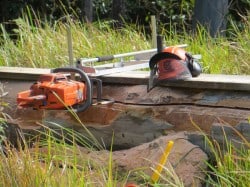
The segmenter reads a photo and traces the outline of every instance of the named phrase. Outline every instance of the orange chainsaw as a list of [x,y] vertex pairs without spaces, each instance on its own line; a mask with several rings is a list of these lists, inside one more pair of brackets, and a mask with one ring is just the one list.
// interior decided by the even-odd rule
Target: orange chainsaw
[[[94,83],[97,82],[97,101],[100,101],[101,99],[102,84],[100,79],[90,79],[85,72],[80,69],[76,68],[59,68],[52,70],[52,73],[41,75],[37,82],[32,85],[29,90],[23,91],[18,93],[17,98],[17,103],[19,108],[31,107],[35,109],[62,109],[67,107],[71,105],[76,112],[80,112],[86,110],[92,103],[92,89]],[[80,75],[79,81],[71,80],[64,73],[75,73]]]

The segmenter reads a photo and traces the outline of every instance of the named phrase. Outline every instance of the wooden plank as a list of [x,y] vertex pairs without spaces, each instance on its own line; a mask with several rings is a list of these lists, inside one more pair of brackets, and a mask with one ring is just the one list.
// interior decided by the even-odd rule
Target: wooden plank
[[19,74],[17,73],[33,74],[38,74],[49,73],[51,69],[41,68],[35,68],[19,67],[11,67],[1,66],[0,68],[0,72],[3,73],[15,73]]
[[0,67],[0,79],[4,79],[19,80],[37,80],[40,75],[43,74],[50,73],[50,69],[38,68],[32,68],[14,67]]
[[229,90],[233,90],[250,91],[250,76],[246,75],[232,75],[212,74],[201,74],[199,77],[190,79],[183,81],[170,81],[162,83],[163,86],[167,86],[184,87],[194,88],[203,89],[210,89]]
[[[205,89],[210,89],[229,90],[233,90],[250,91],[250,76],[246,75],[231,75],[211,74],[202,74],[198,77],[185,80],[168,81],[164,81],[159,84],[163,86],[178,87],[190,88]],[[144,72],[140,71],[142,72],[132,72],[118,73],[110,75],[100,77],[103,81],[104,82],[108,83],[125,84],[148,84],[148,82],[149,72]]]
[[[202,74],[198,77],[185,80],[171,81],[166,81],[159,83],[163,86],[178,87],[188,88],[207,89],[231,90],[250,91],[250,75],[232,75],[210,74]],[[105,83],[109,83],[134,85],[143,84],[145,85],[148,84],[149,71],[131,71],[129,72],[125,72],[112,74],[98,77]],[[36,80],[40,74],[49,73],[51,69],[32,68],[8,67],[0,67],[0,79],[32,80]]]

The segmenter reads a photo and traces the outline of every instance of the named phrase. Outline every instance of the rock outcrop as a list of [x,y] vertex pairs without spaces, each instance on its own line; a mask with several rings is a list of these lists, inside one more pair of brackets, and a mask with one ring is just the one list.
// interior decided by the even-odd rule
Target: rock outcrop
[[211,137],[219,143],[222,147],[226,148],[228,145],[228,143],[231,143],[238,148],[244,147],[249,149],[250,147],[250,143],[249,145],[250,139],[250,123],[246,122],[242,122],[240,123],[234,127],[230,126],[231,125],[220,123],[215,123],[212,125],[211,132]]
[[[202,186],[202,180],[206,175],[202,172],[206,170],[206,166],[205,162],[208,158],[206,154],[197,146],[194,145],[187,140],[187,137],[184,132],[181,132],[176,134],[176,133],[166,136],[162,136],[152,141],[130,149],[121,151],[117,151],[113,153],[113,158],[116,164],[123,169],[128,170],[134,170],[140,168],[147,174],[151,176],[159,161],[167,144],[170,140],[174,141],[174,145],[168,158],[168,162],[172,165],[170,166],[166,164],[164,169],[162,175],[167,178],[172,175],[169,179],[170,181],[174,181],[174,175],[178,176],[185,186]],[[171,168],[169,167],[173,167],[175,173],[171,173]],[[164,183],[164,180],[161,181]]]
[[[92,151],[83,147],[79,147],[79,151],[77,151],[77,156],[82,159],[76,159],[89,163],[93,174],[94,180],[98,180],[98,174],[94,175],[98,168],[109,168],[110,157],[112,161],[113,172],[122,175],[122,181],[117,181],[121,184],[117,187],[124,187],[124,184],[133,181],[136,177],[136,183],[141,184],[140,181],[145,182],[142,176],[142,172],[144,177],[147,175],[149,179],[150,179],[158,164],[165,148],[170,140],[174,142],[174,144],[171,150],[167,161],[163,168],[160,178],[158,182],[167,186],[171,182],[177,185],[182,185],[186,187],[193,186],[200,187],[205,181],[205,171],[207,167],[205,163],[208,159],[207,155],[197,146],[191,143],[187,140],[187,136],[185,132],[179,132],[159,137],[152,141],[129,149],[113,151],[111,155],[109,150]],[[44,147],[39,150],[44,153],[48,150]],[[53,154],[53,150],[50,150],[50,154]],[[77,165],[81,166],[82,162]],[[128,178],[124,181],[124,177]]]

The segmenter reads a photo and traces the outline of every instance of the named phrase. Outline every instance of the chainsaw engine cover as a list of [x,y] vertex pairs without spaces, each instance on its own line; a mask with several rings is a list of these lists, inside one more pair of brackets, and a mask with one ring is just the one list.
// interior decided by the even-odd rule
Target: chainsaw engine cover
[[41,75],[38,81],[31,86],[29,90],[18,93],[17,98],[17,102],[19,107],[32,107],[35,109],[61,109],[66,107],[64,106],[72,106],[76,104],[80,103],[86,100],[86,87],[84,83],[76,81],[70,80],[62,73],[52,73],[50,74]]
[[183,80],[189,78],[193,77],[192,76],[188,68],[188,65],[186,61],[182,59],[178,56],[174,54],[167,52],[160,52],[162,53],[158,53],[151,58],[149,64],[151,70],[155,68],[158,75],[158,80]]

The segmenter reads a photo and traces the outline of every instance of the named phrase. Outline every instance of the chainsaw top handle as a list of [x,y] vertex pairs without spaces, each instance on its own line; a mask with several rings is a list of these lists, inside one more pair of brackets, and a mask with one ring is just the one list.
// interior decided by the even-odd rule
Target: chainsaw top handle
[[91,106],[92,102],[92,85],[90,80],[86,73],[84,72],[80,69],[72,67],[63,67],[65,68],[60,68],[52,69],[51,72],[54,73],[65,72],[74,73],[78,73],[80,76],[80,80],[84,82],[85,82],[86,86],[86,95],[87,99],[86,100],[83,104],[79,104],[75,106],[73,106],[74,111],[77,112],[81,112],[85,110],[89,107]]

